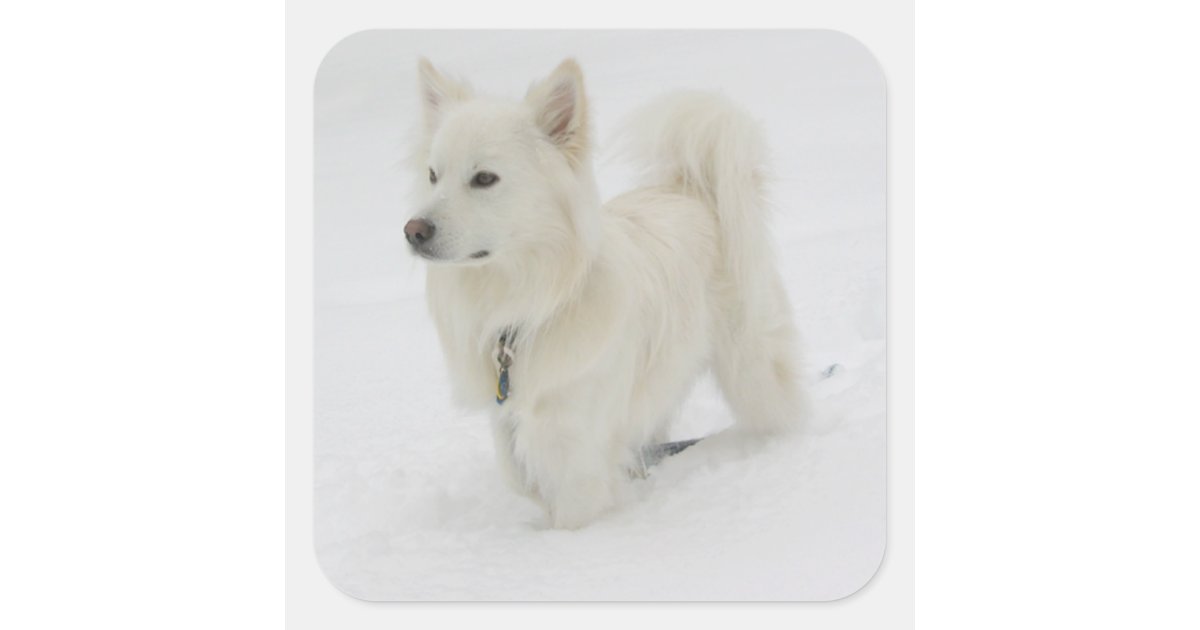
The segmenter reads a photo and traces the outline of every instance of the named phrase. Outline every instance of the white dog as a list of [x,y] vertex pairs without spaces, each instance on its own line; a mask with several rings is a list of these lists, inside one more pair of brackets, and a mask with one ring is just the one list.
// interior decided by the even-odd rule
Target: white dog
[[468,85],[444,76],[422,58],[418,66],[424,106],[423,140],[418,152],[422,203],[404,231],[414,253],[429,261],[427,296],[459,402],[492,411],[497,456],[512,486],[543,504],[554,527],[577,528],[620,502],[643,447],[662,440],[696,378],[711,366],[737,418],[736,430],[762,434],[792,428],[804,413],[797,344],[790,306],[774,264],[763,196],[764,146],[759,128],[748,116],[717,95],[690,93],[669,96],[635,117],[628,134],[633,154],[647,167],[647,183],[601,206],[592,168],[589,112],[579,65],[566,59],[548,78],[533,85],[522,103],[476,97]]

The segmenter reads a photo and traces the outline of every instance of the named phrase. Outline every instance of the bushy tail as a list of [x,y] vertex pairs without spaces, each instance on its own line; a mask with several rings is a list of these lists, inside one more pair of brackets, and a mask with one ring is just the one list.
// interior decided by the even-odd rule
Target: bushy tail
[[722,317],[715,341],[714,371],[738,418],[738,427],[760,434],[794,428],[806,411],[805,397],[800,383],[801,365],[790,305],[774,262],[767,224],[768,207],[764,196],[766,147],[761,130],[754,119],[718,94],[686,92],[671,95],[636,113],[628,125],[625,149],[647,173],[646,185],[663,186],[702,201],[715,213],[720,231],[721,253],[726,282]]
[[747,114],[720,94],[703,92],[677,92],[660,99],[635,114],[626,126],[625,151],[646,173],[645,185],[666,187],[705,202],[716,214],[721,233],[723,262],[733,278],[751,279],[760,277],[761,265],[771,263],[763,248],[767,240],[764,191],[766,148],[759,125]]

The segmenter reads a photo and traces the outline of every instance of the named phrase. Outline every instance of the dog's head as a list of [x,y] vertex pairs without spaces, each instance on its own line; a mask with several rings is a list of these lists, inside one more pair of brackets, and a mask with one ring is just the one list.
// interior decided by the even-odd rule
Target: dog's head
[[580,68],[572,59],[565,60],[547,78],[531,86],[523,102],[508,102],[475,96],[468,85],[443,75],[423,58],[418,65],[424,114],[421,148],[417,160],[419,182],[417,211],[405,227],[405,235],[414,253],[432,262],[459,265],[485,265],[529,248],[553,246],[582,228],[575,209],[579,195],[595,195],[590,173],[587,110]]

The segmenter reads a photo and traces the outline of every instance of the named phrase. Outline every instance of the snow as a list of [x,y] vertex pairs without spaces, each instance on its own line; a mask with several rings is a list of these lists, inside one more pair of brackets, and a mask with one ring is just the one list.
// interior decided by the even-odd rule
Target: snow
[[[832,31],[683,32],[609,31],[585,32],[367,31],[339,42],[323,63],[315,85],[315,552],[330,581],[345,593],[369,600],[833,600],[853,594],[869,580],[882,560],[886,541],[885,84],[872,56],[852,39]],[[774,155],[775,246],[803,339],[817,413],[803,435],[764,444],[740,443],[720,434],[662,462],[647,479],[634,482],[637,499],[577,532],[548,529],[538,506],[506,489],[495,466],[486,416],[462,412],[451,405],[445,368],[424,303],[424,269],[406,251],[401,228],[409,215],[405,159],[409,134],[417,117],[415,62],[421,54],[485,92],[515,97],[569,54],[579,59],[585,72],[599,139],[610,137],[624,114],[654,94],[673,88],[720,89],[764,122]],[[672,440],[713,434],[731,423],[730,413],[710,379],[690,394]],[[620,163],[599,160],[599,181],[606,198],[623,191],[630,175]]]

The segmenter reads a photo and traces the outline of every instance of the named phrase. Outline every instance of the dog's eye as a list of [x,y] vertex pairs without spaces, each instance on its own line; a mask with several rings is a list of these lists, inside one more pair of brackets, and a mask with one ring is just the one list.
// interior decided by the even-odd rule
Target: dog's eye
[[493,173],[485,171],[481,171],[476,173],[471,182],[471,186],[477,188],[483,188],[490,187],[498,181],[498,176]]
[[437,182],[437,177],[435,173],[431,167],[429,170],[429,180],[431,184],[436,184]]

